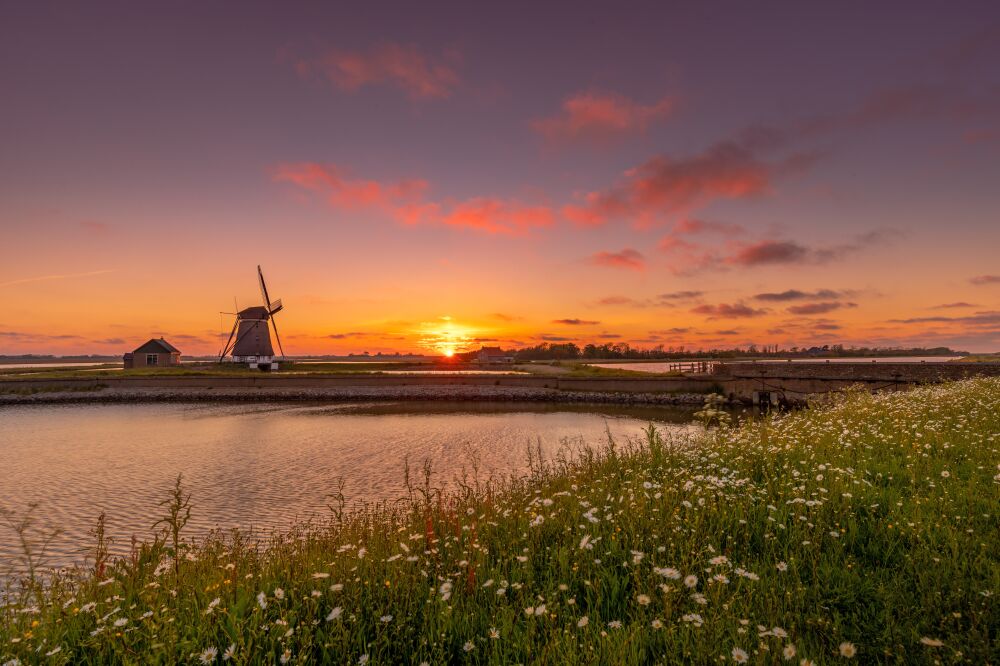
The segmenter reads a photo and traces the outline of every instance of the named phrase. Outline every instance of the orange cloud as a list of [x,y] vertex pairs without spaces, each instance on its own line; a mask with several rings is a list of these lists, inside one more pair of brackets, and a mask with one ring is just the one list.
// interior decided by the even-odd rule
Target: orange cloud
[[334,85],[345,91],[354,92],[367,85],[389,83],[397,86],[408,92],[412,98],[436,98],[447,97],[459,82],[459,76],[453,65],[460,59],[457,54],[451,53],[442,58],[432,58],[424,55],[417,46],[383,43],[374,46],[366,52],[354,52],[332,49],[316,59],[296,61],[295,67],[300,76],[307,78],[316,75],[324,77]]
[[443,225],[494,234],[525,235],[532,230],[551,226],[556,219],[548,206],[524,204],[520,202],[493,197],[475,198],[458,201],[441,202],[424,199],[429,183],[419,179],[407,179],[386,183],[373,180],[351,178],[345,169],[333,164],[301,163],[280,165],[273,170],[273,180],[289,183],[324,196],[332,207],[340,209],[372,208],[383,212],[402,224],[413,225]]
[[645,257],[635,249],[627,248],[617,252],[600,251],[596,253],[588,258],[589,262],[595,265],[617,268],[621,268],[642,271],[645,267]]
[[522,235],[531,229],[551,226],[555,220],[550,208],[542,206],[526,206],[493,198],[476,198],[457,203],[442,219],[443,223],[450,226],[468,228],[493,233],[516,235]]
[[562,103],[562,112],[556,116],[532,121],[532,128],[550,140],[589,138],[605,138],[610,136],[644,132],[652,122],[667,117],[676,105],[672,98],[666,97],[651,105],[640,104],[621,95],[586,92],[569,97]]

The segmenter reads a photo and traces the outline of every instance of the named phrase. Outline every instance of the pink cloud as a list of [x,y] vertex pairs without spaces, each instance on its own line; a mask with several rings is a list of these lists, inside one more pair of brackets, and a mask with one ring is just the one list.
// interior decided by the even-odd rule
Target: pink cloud
[[701,220],[700,219],[684,218],[673,225],[673,233],[684,234],[689,234],[716,233],[724,235],[738,235],[744,233],[745,229],[741,225]]
[[[737,142],[723,142],[701,154],[681,159],[657,156],[626,172],[622,181],[607,189],[589,192],[583,195],[581,204],[564,206],[563,215],[580,226],[597,226],[616,219],[625,219],[642,224],[647,224],[663,216],[681,213],[718,199],[741,199],[759,196],[769,192],[775,175],[792,167],[792,160],[777,166],[760,161],[753,152]],[[796,163],[794,168],[804,168],[805,164]]]
[[475,198],[455,204],[449,213],[443,217],[442,222],[447,225],[475,229],[488,232],[521,235],[531,229],[551,226],[554,221],[553,212],[546,206],[527,206],[494,198]]
[[645,257],[635,249],[627,248],[617,252],[600,251],[589,257],[588,261],[594,265],[617,268],[621,268],[640,271],[645,268]]
[[541,205],[530,205],[494,197],[475,198],[459,201],[436,201],[427,199],[428,182],[418,179],[406,179],[390,182],[354,178],[345,169],[333,164],[300,163],[278,165],[271,174],[274,180],[288,183],[323,196],[328,204],[335,209],[372,209],[380,211],[404,225],[443,225],[459,228],[466,228],[491,234],[524,235],[533,230],[551,226],[555,219],[551,208]]
[[455,65],[459,57],[453,53],[441,58],[434,58],[424,55],[417,46],[391,43],[382,43],[374,46],[365,52],[331,49],[321,56],[311,60],[302,59],[295,63],[296,72],[303,77],[322,76],[342,90],[354,92],[367,85],[389,83],[401,88],[414,98],[446,98],[460,81]]
[[979,285],[1000,284],[1000,275],[981,275],[970,278],[970,282],[975,285]]
[[576,94],[563,101],[561,114],[533,121],[531,126],[550,141],[583,138],[606,138],[610,136],[644,132],[652,122],[668,117],[675,105],[673,98],[665,97],[650,105],[644,105],[617,94],[586,92]]

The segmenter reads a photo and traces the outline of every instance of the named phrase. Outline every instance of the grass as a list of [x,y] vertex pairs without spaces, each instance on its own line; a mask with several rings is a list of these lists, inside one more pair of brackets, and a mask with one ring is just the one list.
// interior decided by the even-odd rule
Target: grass
[[429,468],[416,480],[406,471],[402,501],[347,513],[339,487],[331,487],[329,524],[300,526],[263,544],[231,531],[191,544],[182,535],[187,510],[197,512],[199,489],[172,488],[165,496],[163,536],[150,544],[135,544],[130,558],[108,563],[106,541],[98,524],[90,569],[56,575],[46,584],[26,582],[0,611],[0,663],[220,662],[231,653],[231,663],[544,663],[549,664],[750,663],[997,663],[1000,659],[1000,549],[998,441],[1000,434],[1000,380],[993,377],[876,396],[851,392],[830,405],[712,429],[704,434],[668,437],[650,428],[644,442],[618,443],[545,462],[532,455],[529,475],[499,480],[459,479],[453,493],[440,491]]
[[977,354],[969,355],[956,359],[951,362],[958,363],[1000,363],[1000,353],[993,353],[989,354]]

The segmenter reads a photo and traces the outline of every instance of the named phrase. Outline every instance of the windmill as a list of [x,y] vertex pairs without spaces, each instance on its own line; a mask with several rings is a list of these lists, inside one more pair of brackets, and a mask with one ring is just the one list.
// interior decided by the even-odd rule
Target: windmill
[[220,355],[220,363],[229,353],[234,363],[246,363],[252,368],[258,368],[264,371],[278,368],[271,341],[268,323],[270,320],[282,359],[284,354],[274,316],[283,306],[280,299],[271,302],[261,268],[258,264],[258,275],[263,305],[248,307],[235,313],[236,318],[229,338]]

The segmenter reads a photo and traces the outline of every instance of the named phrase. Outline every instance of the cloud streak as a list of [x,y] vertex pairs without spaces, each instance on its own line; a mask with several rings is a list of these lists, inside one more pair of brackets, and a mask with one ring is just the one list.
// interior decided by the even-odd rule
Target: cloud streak
[[561,111],[558,115],[533,121],[531,125],[534,130],[552,142],[582,139],[605,139],[617,136],[644,133],[650,124],[668,117],[675,105],[673,98],[665,97],[652,104],[642,104],[621,95],[611,93],[583,92],[564,99]]
[[444,98],[449,96],[460,80],[456,67],[460,58],[457,53],[447,53],[442,58],[425,55],[417,46],[387,42],[374,45],[366,51],[348,51],[337,49],[330,49],[316,58],[298,60],[295,64],[296,72],[304,78],[322,77],[343,91],[355,92],[366,86],[382,84],[394,85],[407,92],[412,99]]
[[101,269],[103,270],[66,274],[55,274],[26,278],[15,279],[0,283],[0,287],[5,287],[37,282],[58,280],[93,276],[110,273],[115,271],[115,269]]
[[630,248],[626,248],[618,252],[600,251],[588,257],[587,261],[593,265],[616,268],[640,271],[645,268],[645,258],[641,253],[634,249]]

